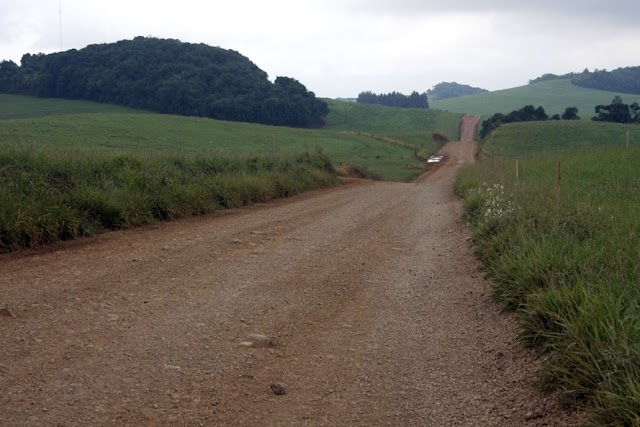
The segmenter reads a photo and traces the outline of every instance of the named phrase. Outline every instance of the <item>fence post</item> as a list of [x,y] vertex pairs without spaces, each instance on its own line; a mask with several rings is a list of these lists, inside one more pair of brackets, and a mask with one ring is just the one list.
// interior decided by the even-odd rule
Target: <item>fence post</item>
[[626,147],[629,148],[630,144],[630,133],[629,129],[627,129],[626,136]]
[[516,183],[519,183],[519,161],[520,160],[516,159]]
[[557,167],[556,188],[556,210],[560,210],[560,201],[561,181],[561,164],[559,160],[557,163]]

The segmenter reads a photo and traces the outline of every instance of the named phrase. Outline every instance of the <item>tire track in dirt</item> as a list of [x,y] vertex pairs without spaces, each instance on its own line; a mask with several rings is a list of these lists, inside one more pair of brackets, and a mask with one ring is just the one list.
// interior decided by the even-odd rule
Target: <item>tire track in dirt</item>
[[[411,184],[357,181],[349,185],[250,208],[62,244],[46,250],[0,257],[0,304],[12,308],[18,318],[0,318],[0,376],[3,387],[0,402],[3,424],[12,425],[425,425],[572,425],[578,421],[557,409],[552,398],[539,395],[533,388],[533,369],[528,355],[515,344],[512,318],[498,314],[472,253],[470,234],[461,218],[461,206],[451,190],[458,166],[474,160],[475,142],[450,143],[442,150],[448,160],[425,177]],[[274,348],[247,348],[239,345],[251,333],[262,333],[274,338]],[[277,397],[268,386],[273,382],[286,382],[289,393]],[[477,119],[465,119],[462,135],[474,135]]]

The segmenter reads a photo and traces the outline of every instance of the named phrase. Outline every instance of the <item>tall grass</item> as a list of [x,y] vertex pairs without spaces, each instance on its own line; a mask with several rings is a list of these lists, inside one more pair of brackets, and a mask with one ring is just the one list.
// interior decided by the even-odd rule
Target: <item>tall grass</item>
[[228,208],[232,208],[292,195],[305,191],[337,184],[333,162],[320,150],[294,155],[268,155],[225,156],[208,154],[197,155],[152,155],[90,151],[56,151],[31,147],[1,147],[0,155],[0,252],[6,252],[99,233]]
[[[517,312],[521,341],[545,359],[539,380],[544,389],[557,391],[564,403],[584,405],[593,413],[596,421],[603,425],[640,425],[640,221],[637,216],[640,209],[640,149],[596,148],[587,151],[568,151],[520,158],[520,179],[516,180],[515,158],[482,161],[461,171],[456,190],[464,197],[469,222],[474,226],[478,255],[485,264],[488,276],[494,284],[494,294],[505,310]],[[556,161],[561,163],[560,207],[556,206]]]

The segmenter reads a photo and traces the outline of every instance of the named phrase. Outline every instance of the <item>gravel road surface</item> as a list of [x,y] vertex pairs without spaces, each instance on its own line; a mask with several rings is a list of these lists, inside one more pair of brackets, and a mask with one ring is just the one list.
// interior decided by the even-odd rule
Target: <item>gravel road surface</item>
[[574,425],[575,416],[557,409],[554,398],[538,394],[533,385],[535,368],[528,353],[517,346],[512,317],[499,314],[479,265],[474,258],[470,231],[462,218],[461,204],[452,191],[457,168],[474,159],[476,144],[472,142],[479,117],[470,116],[463,121],[463,140],[443,147],[446,161],[412,184],[354,180],[347,185],[248,208],[104,235],[24,253],[0,256],[0,307],[7,307],[15,317],[0,317],[0,426],[173,425],[340,426],[513,426]]

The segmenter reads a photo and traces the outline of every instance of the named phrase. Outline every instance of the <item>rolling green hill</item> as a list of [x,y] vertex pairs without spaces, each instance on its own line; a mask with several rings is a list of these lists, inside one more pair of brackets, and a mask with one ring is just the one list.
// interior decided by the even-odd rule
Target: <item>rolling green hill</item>
[[595,115],[594,106],[601,104],[610,104],[614,96],[620,95],[626,104],[630,104],[636,101],[640,102],[640,96],[595,90],[581,87],[574,85],[568,80],[550,80],[515,88],[438,101],[431,102],[431,108],[458,113],[492,115],[498,112],[507,113],[520,108],[526,105],[543,106],[548,114],[562,113],[566,107],[575,106],[579,109],[580,118],[589,119]]
[[[0,95],[0,138],[6,146],[12,145],[72,151],[128,152],[147,155],[212,153],[223,154],[299,153],[321,147],[337,162],[355,167],[367,175],[392,180],[409,180],[423,172],[424,166],[415,156],[416,150],[428,153],[436,151],[439,147],[432,139],[432,132],[438,132],[452,139],[457,138],[460,115],[431,111],[403,109],[331,102],[333,110],[327,128],[311,130],[223,121],[209,119],[155,114],[108,105],[88,102]],[[406,146],[385,142],[384,137],[403,142]],[[345,123],[340,114],[348,111],[349,121]]]

